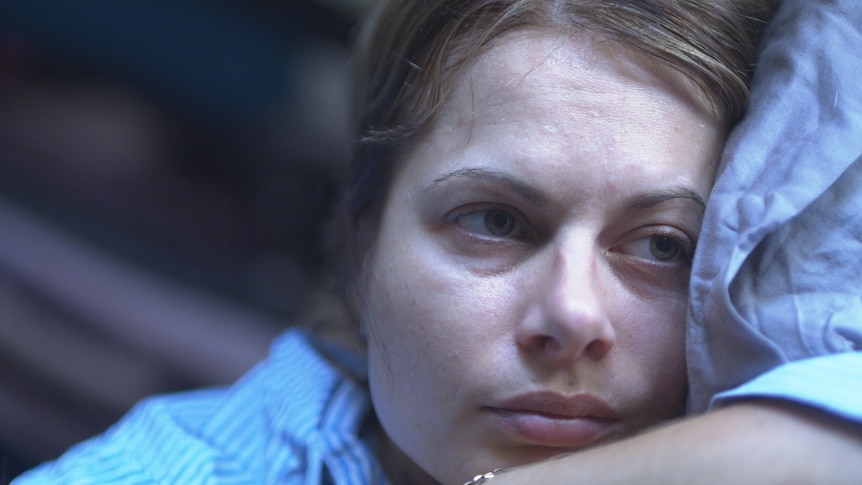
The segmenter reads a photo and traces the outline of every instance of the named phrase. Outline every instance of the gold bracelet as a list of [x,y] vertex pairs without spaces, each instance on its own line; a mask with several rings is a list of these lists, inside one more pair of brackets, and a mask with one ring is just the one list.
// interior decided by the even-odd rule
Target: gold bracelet
[[483,474],[474,476],[471,480],[465,483],[464,485],[480,485],[485,483],[492,478],[501,473],[504,469],[499,468]]

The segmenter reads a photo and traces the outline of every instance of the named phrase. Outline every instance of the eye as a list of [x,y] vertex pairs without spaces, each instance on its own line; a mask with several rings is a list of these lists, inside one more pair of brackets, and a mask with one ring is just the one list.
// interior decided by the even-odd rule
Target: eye
[[662,263],[670,263],[679,261],[687,263],[691,261],[693,250],[693,245],[686,239],[673,235],[658,233],[654,233],[635,239],[631,240],[619,246],[617,251],[642,259]]
[[668,236],[658,235],[650,237],[650,253],[657,259],[663,261],[669,261],[675,259],[680,253],[682,251],[680,242]]
[[524,230],[517,216],[510,211],[496,208],[471,211],[457,215],[454,220],[459,227],[473,234],[481,236],[499,238],[516,238],[524,234]]

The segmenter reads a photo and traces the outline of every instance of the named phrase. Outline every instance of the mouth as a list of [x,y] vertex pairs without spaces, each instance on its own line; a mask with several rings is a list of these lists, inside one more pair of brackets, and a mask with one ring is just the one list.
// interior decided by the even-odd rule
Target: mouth
[[548,392],[542,392],[522,395],[506,401],[499,405],[485,408],[498,428],[518,441],[529,445],[570,450],[582,448],[596,443],[620,431],[622,420],[614,409],[601,399],[586,393],[568,397]]

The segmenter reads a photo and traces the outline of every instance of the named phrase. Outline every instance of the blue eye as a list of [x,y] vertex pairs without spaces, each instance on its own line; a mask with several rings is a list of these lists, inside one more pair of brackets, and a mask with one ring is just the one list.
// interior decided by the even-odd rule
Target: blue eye
[[478,210],[459,215],[454,219],[459,227],[469,232],[485,236],[498,237],[514,237],[519,235],[522,231],[518,219],[515,215],[508,211],[500,209],[486,209],[484,210]]

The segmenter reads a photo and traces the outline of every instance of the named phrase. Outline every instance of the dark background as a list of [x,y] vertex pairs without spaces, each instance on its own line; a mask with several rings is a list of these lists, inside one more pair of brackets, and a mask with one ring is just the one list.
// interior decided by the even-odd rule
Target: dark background
[[322,265],[321,235],[347,155],[345,90],[348,48],[356,23],[371,2],[295,0],[0,0],[0,484],[42,461],[56,457],[74,443],[104,430],[144,395],[229,383],[266,355],[270,340],[287,326],[301,320],[304,304],[315,299]]

